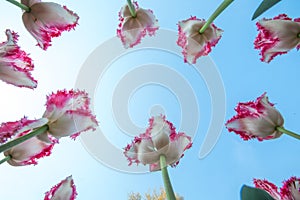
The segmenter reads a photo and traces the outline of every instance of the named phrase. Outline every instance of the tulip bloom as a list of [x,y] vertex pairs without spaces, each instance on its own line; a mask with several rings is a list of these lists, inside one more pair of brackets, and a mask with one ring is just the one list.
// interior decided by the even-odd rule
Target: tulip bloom
[[191,147],[191,138],[183,133],[176,133],[175,128],[172,123],[166,120],[164,116],[158,116],[152,117],[149,121],[149,127],[144,134],[142,134],[134,139],[132,143],[127,145],[124,153],[128,160],[130,166],[133,162],[136,163],[141,163],[145,165],[149,164],[150,168],[150,171],[156,171],[161,169],[160,162],[160,156],[163,155],[165,156],[167,165],[175,166],[179,163],[179,159],[183,156],[183,152]]
[[[52,150],[55,143],[46,143],[42,141],[35,137],[33,137],[29,139],[20,144],[19,144],[4,152],[5,157],[6,156],[10,156],[10,159],[6,162],[13,166],[21,166],[33,164],[36,165],[37,163],[37,159],[50,155]],[[13,139],[15,139],[27,134],[34,128],[38,127],[45,123],[45,121],[39,120],[25,120],[23,119],[18,122],[22,123],[23,127],[18,131],[22,133],[20,133],[16,135]],[[21,132],[21,130],[25,130],[27,131]],[[17,124],[17,122],[14,123]]]
[[206,22],[205,20],[198,19],[195,17],[190,18],[179,22],[178,27],[179,34],[177,42],[178,45],[183,48],[184,61],[186,62],[195,64],[197,59],[202,56],[206,56],[211,52],[211,48],[217,44],[221,37],[223,31],[215,26],[212,22],[203,33],[200,33],[200,29],[203,27]]
[[125,48],[133,47],[134,46],[140,43],[142,38],[148,33],[149,37],[155,34],[156,30],[158,30],[159,26],[158,25],[158,21],[151,10],[149,8],[148,10],[141,8],[140,9],[138,5],[135,1],[135,3],[131,5],[134,7],[135,11],[135,16],[132,16],[131,11],[130,13],[129,5],[126,5],[122,7],[120,12],[119,13],[119,22],[120,20],[119,26],[117,30],[117,35],[121,40]]
[[284,181],[283,187],[281,189],[281,194],[283,199],[290,200],[299,200],[300,198],[300,178],[294,177],[292,177],[286,181]]
[[42,2],[39,0],[21,0],[21,3],[29,7],[31,11],[24,12],[22,17],[24,25],[29,32],[37,41],[39,46],[45,51],[51,44],[51,38],[60,36],[63,31],[69,31],[75,27],[78,23],[79,18],[77,14],[70,10],[65,6],[60,5],[52,2]]
[[241,136],[244,140],[248,140],[253,138],[257,138],[260,141],[268,139],[279,138],[282,134],[282,132],[277,130],[277,127],[283,127],[284,120],[280,113],[274,108],[274,104],[270,103],[267,97],[265,92],[264,94],[257,98],[255,102],[239,103],[235,109],[238,114],[231,119],[227,121],[226,126],[229,131],[233,131]]
[[37,86],[37,81],[32,78],[31,73],[34,67],[32,60],[27,53],[20,49],[20,48],[17,44],[18,38],[18,34],[8,29],[6,30],[7,40],[8,41],[0,43],[0,79],[5,82],[19,87],[25,87],[33,89]]
[[280,191],[278,191],[279,189],[277,186],[272,183],[271,183],[266,180],[254,179],[254,181],[255,187],[266,191],[267,192],[276,200],[299,200],[300,198],[300,178],[292,177],[288,180],[283,182],[283,186],[280,189]]
[[3,143],[4,143],[9,139],[20,133],[40,127],[46,124],[47,122],[47,120],[29,120],[25,117],[20,120],[12,122],[10,122],[2,123],[0,127],[0,144]]
[[261,60],[268,63],[272,60],[275,56],[287,53],[290,50],[296,47],[298,50],[300,47],[300,18],[295,19],[293,20],[286,15],[282,14],[272,19],[263,19],[256,23],[259,33],[254,42],[255,48],[261,50],[260,55],[262,55]]
[[46,192],[46,194],[44,198],[44,200],[74,200],[76,197],[77,196],[76,187],[71,175],[56,185],[52,187],[50,191]]
[[62,137],[70,136],[74,139],[82,132],[92,129],[93,131],[98,124],[94,115],[93,116],[89,107],[90,101],[87,93],[83,91],[75,90],[77,91],[72,90],[68,91],[62,90],[47,96],[46,109],[42,119],[47,119],[48,121],[47,125],[49,127],[47,132],[40,135],[37,137],[48,143],[49,141],[49,135],[54,137],[58,139]]

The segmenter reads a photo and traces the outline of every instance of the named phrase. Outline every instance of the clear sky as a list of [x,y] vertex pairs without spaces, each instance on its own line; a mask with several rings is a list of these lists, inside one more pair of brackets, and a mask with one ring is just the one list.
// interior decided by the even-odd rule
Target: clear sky
[[[61,180],[72,174],[79,194],[77,200],[111,199],[116,200],[127,199],[129,193],[136,192],[143,193],[160,189],[163,185],[160,172],[149,173],[146,166],[128,168],[126,160],[120,153],[133,136],[143,132],[148,123],[148,118],[153,114],[164,113],[174,124],[178,131],[183,131],[193,137],[193,147],[187,151],[176,168],[169,168],[169,173],[175,191],[188,200],[204,199],[209,200],[221,199],[238,200],[242,184],[252,185],[252,178],[265,178],[280,186],[282,181],[292,176],[299,176],[299,140],[284,135],[276,140],[260,142],[255,140],[246,142],[233,133],[229,133],[223,124],[235,114],[234,108],[239,101],[244,102],[253,100],[266,91],[270,100],[283,115],[286,128],[300,133],[299,120],[300,119],[299,70],[300,56],[295,49],[284,55],[276,57],[270,64],[262,63],[258,51],[254,49],[253,42],[257,34],[255,22],[250,18],[261,1],[235,1],[215,20],[215,24],[224,31],[222,38],[208,57],[200,61],[198,67],[184,63],[175,42],[168,47],[163,46],[176,36],[178,21],[194,16],[207,19],[222,1],[158,1],[138,1],[140,7],[152,9],[159,22],[160,31],[167,31],[169,37],[162,40],[159,31],[155,37],[143,39],[141,45],[129,51],[122,50],[121,42],[114,40],[118,23],[118,12],[127,1],[102,2],[89,0],[81,1],[56,0],[56,3],[65,5],[80,16],[79,24],[74,31],[64,32],[61,37],[53,39],[52,45],[46,52],[35,46],[36,42],[26,30],[22,22],[20,9],[5,1],[0,1],[0,41],[6,40],[5,29],[12,29],[20,35],[18,45],[32,56],[35,66],[33,75],[38,81],[38,87],[34,90],[17,88],[0,82],[1,99],[0,108],[0,122],[16,121],[25,115],[32,119],[41,117],[45,109],[46,95],[63,88],[70,89],[80,85],[84,89],[89,90],[86,85],[91,85],[94,89],[92,100],[94,110],[101,128],[94,132],[87,132],[75,141],[68,138],[61,139],[60,144],[56,145],[51,156],[39,160],[39,164],[35,166],[15,167],[5,164],[0,166],[1,187],[0,192],[0,199],[19,199],[34,200],[43,199],[44,193]],[[281,2],[262,16],[269,18],[285,13],[292,18],[300,17],[299,10],[300,2],[295,0]],[[199,153],[207,133],[215,135],[218,140],[213,140],[209,154],[201,157]],[[216,118],[224,120],[215,126],[211,120]],[[93,149],[85,141],[95,138]],[[220,128],[220,132],[209,131],[211,127]],[[96,140],[101,132],[104,137],[101,141]],[[108,61],[104,70],[99,66]],[[102,46],[109,43],[107,50]],[[94,73],[96,80],[89,76]],[[92,63],[86,62],[92,58]],[[209,82],[210,78],[216,81]]]

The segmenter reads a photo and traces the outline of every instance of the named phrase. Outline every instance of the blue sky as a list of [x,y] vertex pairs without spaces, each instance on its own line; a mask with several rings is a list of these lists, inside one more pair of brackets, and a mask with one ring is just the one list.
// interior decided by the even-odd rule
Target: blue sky
[[[138,67],[145,65],[156,66],[160,65],[181,75],[192,90],[193,94],[186,92],[186,96],[195,95],[199,111],[196,118],[181,118],[186,105],[183,101],[184,97],[170,89],[182,89],[185,93],[185,88],[176,80],[168,85],[156,83],[137,85],[137,89],[133,90],[129,99],[120,99],[117,103],[128,105],[125,110],[134,124],[142,131],[147,125],[150,114],[159,112],[163,109],[169,120],[173,122],[177,129],[193,135],[193,147],[187,151],[176,168],[168,168],[174,190],[186,199],[239,199],[239,190],[243,184],[252,185],[252,178],[265,178],[280,186],[282,181],[292,176],[300,176],[298,156],[299,149],[298,140],[285,135],[275,140],[260,142],[255,140],[246,142],[233,133],[229,133],[224,127],[216,144],[207,156],[200,160],[199,153],[211,122],[213,105],[210,92],[203,76],[199,75],[193,66],[183,63],[182,56],[155,48],[153,49],[132,50],[113,60],[103,75],[93,84],[96,89],[93,97],[93,105],[102,131],[106,138],[115,148],[120,150],[130,142],[133,136],[140,133],[125,133],[117,122],[119,111],[114,112],[113,93],[122,78]],[[80,15],[79,24],[74,31],[63,33],[61,37],[53,39],[52,45],[46,52],[35,46],[36,42],[24,28],[21,18],[22,12],[16,7],[5,1],[1,1],[0,39],[5,40],[5,29],[9,28],[20,35],[18,44],[31,55],[35,64],[33,75],[38,81],[38,87],[34,90],[16,88],[1,81],[0,122],[17,120],[25,115],[32,119],[38,118],[43,114],[46,95],[59,89],[74,88],[86,60],[95,49],[115,36],[118,23],[118,12],[126,2],[71,1],[55,1],[66,6]],[[215,21],[216,26],[224,30],[222,38],[212,51],[210,57],[222,80],[226,98],[217,100],[226,105],[224,122],[235,114],[234,109],[237,103],[253,100],[266,91],[270,100],[282,114],[285,120],[285,127],[299,133],[300,108],[297,106],[300,100],[298,89],[300,55],[295,49],[284,55],[276,57],[270,64],[262,63],[259,59],[259,52],[252,46],[257,33],[255,22],[250,19],[260,1],[235,1]],[[120,166],[108,166],[102,162],[82,144],[83,138],[73,141],[65,137],[54,149],[51,156],[41,159],[37,166],[15,167],[4,164],[0,166],[1,188],[0,199],[43,199],[43,194],[62,179],[72,174],[78,191],[78,200],[95,199],[127,199],[128,194],[132,192],[144,193],[161,188],[163,184],[160,172],[150,173],[145,171],[148,167],[133,168],[146,173],[130,173],[117,169],[127,165],[125,158],[117,160]],[[152,1],[138,1],[140,7],[152,9],[159,22],[160,28],[177,32],[177,22],[193,16],[206,19],[222,1],[199,1],[193,0],[184,2],[156,0]],[[298,18],[300,1],[292,0],[281,2],[262,16],[269,18],[285,12],[291,18]],[[187,127],[184,131],[180,125],[190,123],[191,127],[196,124],[198,128],[195,133],[189,133]],[[98,148],[105,155],[113,154],[99,142]],[[100,69],[96,66],[91,66],[91,71]],[[107,55],[99,55],[100,62]],[[89,132],[84,135],[98,134]],[[90,77],[86,77],[87,83]]]

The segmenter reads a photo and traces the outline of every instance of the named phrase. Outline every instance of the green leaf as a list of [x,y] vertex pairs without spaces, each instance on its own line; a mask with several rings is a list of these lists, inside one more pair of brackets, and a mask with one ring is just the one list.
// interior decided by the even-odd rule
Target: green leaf
[[251,187],[244,185],[243,185],[241,189],[241,200],[276,200],[270,196],[266,191],[256,188]]
[[254,13],[252,17],[252,20],[256,19],[259,16],[267,10],[282,0],[263,0],[263,1],[259,6]]

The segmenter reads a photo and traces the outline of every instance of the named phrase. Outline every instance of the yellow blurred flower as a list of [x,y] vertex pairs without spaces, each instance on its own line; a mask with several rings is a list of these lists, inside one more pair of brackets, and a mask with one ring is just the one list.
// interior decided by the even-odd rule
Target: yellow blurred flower
[[[141,193],[134,193],[130,194],[130,195],[128,200],[143,200],[141,199],[150,200],[165,200],[167,199],[165,190],[162,187],[159,194],[154,190],[153,194],[147,193],[145,194],[145,198],[141,198],[143,197],[139,194]],[[184,198],[178,195],[176,195],[176,200],[183,200]]]

